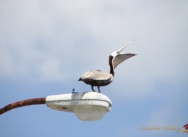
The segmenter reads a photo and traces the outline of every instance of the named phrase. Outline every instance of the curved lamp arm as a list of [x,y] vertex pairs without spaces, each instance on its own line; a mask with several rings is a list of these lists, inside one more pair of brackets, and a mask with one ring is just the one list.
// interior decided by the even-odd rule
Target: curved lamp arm
[[7,105],[2,108],[0,108],[0,115],[12,109],[16,108],[30,105],[34,105],[45,104],[46,102],[46,98],[36,98],[32,99],[28,99],[12,103]]

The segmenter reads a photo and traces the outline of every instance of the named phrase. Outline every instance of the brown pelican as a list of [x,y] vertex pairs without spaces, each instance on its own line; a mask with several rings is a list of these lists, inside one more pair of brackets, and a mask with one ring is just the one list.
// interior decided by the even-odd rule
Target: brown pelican
[[105,86],[109,84],[113,81],[114,73],[115,75],[114,71],[117,66],[121,63],[127,59],[136,55],[137,54],[126,53],[128,54],[122,54],[121,51],[126,47],[130,45],[133,41],[129,42],[129,43],[118,50],[113,52],[109,57],[109,61],[110,71],[109,73],[100,71],[101,70],[93,70],[85,72],[79,79],[78,81],[82,81],[86,83],[87,84],[91,85],[91,89],[95,92],[96,91],[92,88],[95,86],[99,87],[98,88],[98,92],[100,92],[100,86]]

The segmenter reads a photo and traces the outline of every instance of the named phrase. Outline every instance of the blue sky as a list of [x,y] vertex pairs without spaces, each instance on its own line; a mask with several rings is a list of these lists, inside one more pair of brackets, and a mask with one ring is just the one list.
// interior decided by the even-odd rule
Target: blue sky
[[103,117],[100,121],[92,122],[84,122],[79,120],[74,114],[61,112],[52,110],[45,105],[30,106],[12,110],[0,116],[0,137],[16,137],[25,136],[29,137],[38,136],[68,136],[72,137],[77,136],[87,136],[94,137],[98,136],[119,137],[131,136],[138,137],[154,136],[155,137],[184,137],[188,134],[175,131],[153,131],[141,130],[142,127],[150,127],[155,126],[160,128],[176,126],[183,129],[183,125],[188,123],[188,109],[187,105],[188,87],[187,83],[188,79],[188,64],[187,60],[188,42],[188,2],[184,0],[177,1],[173,0],[160,1],[136,0],[118,0],[114,1],[110,0],[71,0],[67,1],[63,0],[35,0],[29,1],[19,0],[15,1],[11,0],[0,0],[0,108],[12,102],[26,99],[66,93],[71,92],[73,87],[78,91],[90,91],[90,86],[76,80],[87,70],[100,69],[104,71],[109,71],[108,61],[108,57],[113,51],[118,49],[124,44],[134,39],[133,44],[125,49],[124,52],[137,54],[138,55],[124,62],[116,68],[114,81],[108,86],[101,88],[102,93],[108,96],[113,103],[112,110]]

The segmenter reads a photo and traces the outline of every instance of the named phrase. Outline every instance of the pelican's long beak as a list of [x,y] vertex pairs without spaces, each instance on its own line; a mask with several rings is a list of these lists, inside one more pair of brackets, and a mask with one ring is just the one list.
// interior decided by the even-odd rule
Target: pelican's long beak
[[113,65],[114,70],[119,64],[131,57],[135,56],[137,54],[126,53],[128,54],[118,54],[113,60],[113,64],[112,62]]
[[116,52],[119,53],[123,50],[123,49],[127,47],[135,41],[133,40],[131,41],[121,48]]
[[123,54],[121,53],[123,49],[127,47],[134,42],[132,41],[134,40],[131,41],[124,46],[118,50],[113,52],[111,55],[113,57],[112,62],[113,67],[114,69],[121,63],[127,59],[136,55],[137,54],[126,53],[128,54]]

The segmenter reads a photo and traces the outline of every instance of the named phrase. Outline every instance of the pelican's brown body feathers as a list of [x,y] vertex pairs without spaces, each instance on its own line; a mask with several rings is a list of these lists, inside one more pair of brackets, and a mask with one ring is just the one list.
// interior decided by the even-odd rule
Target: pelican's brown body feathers
[[79,81],[81,81],[85,82],[85,83],[90,85],[93,86],[97,86],[97,87],[101,86],[105,86],[111,83],[113,79],[113,75],[109,73],[100,71],[101,70],[95,70],[91,71],[88,71],[83,74],[80,78]]

